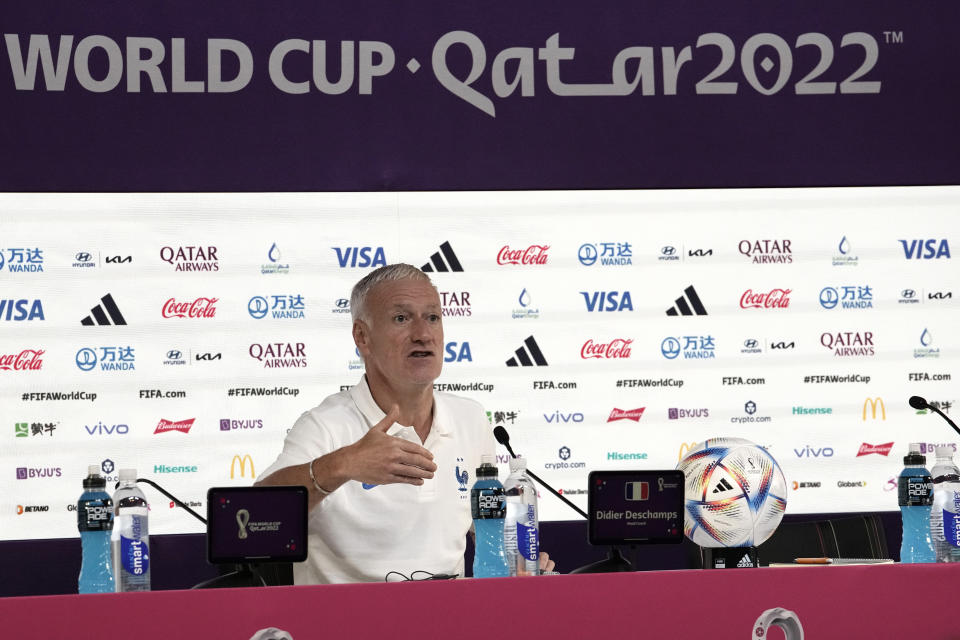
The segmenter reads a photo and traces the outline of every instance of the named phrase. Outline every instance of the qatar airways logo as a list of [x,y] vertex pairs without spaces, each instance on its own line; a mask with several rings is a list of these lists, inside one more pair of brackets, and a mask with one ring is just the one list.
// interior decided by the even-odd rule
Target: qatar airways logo
[[634,339],[622,339],[618,338],[606,343],[596,343],[591,339],[585,342],[581,349],[581,359],[622,359],[629,358],[631,354],[631,345]]
[[43,363],[42,357],[45,353],[45,350],[25,349],[16,354],[0,354],[0,370],[28,371],[29,370],[41,370]]
[[876,454],[884,456],[888,456],[893,447],[894,443],[892,442],[878,445],[873,445],[866,443],[862,443],[857,454],[857,457],[863,456],[871,454]]
[[163,246],[160,251],[160,259],[175,267],[175,271],[181,272],[196,271],[214,272],[219,270],[219,263],[216,246],[179,246],[175,248],[170,246]]
[[788,308],[790,301],[789,295],[792,293],[792,289],[781,289],[777,288],[765,293],[761,292],[755,292],[751,289],[744,291],[740,300],[740,307],[744,309],[752,308],[777,309]]
[[497,265],[504,265],[510,264],[517,265],[547,265],[549,245],[531,245],[524,249],[512,249],[506,244],[498,253],[497,258]]
[[875,356],[874,341],[874,332],[866,331],[864,332],[838,332],[834,333],[826,332],[822,333],[820,340],[822,346],[833,351],[835,356]]
[[215,303],[220,299],[216,298],[200,297],[191,302],[178,302],[173,298],[168,299],[163,306],[161,315],[165,318],[171,318],[175,317],[184,318],[211,318],[215,317],[216,311]]
[[749,240],[745,239],[740,241],[738,245],[738,251],[744,256],[749,258],[753,264],[787,264],[793,262],[791,240],[787,239],[779,240],[773,239]]

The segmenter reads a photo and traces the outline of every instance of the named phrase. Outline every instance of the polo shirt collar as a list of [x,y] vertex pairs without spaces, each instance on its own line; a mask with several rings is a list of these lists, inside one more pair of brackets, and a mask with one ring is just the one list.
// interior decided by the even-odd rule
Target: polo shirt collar
[[[383,420],[386,415],[373,399],[365,374],[358,384],[354,385],[349,392],[352,399],[361,413],[368,422],[371,427]],[[439,436],[450,436],[450,430],[447,425],[449,417],[438,397],[434,393],[433,404],[433,421],[430,432]],[[392,426],[388,433],[394,435],[397,430]]]

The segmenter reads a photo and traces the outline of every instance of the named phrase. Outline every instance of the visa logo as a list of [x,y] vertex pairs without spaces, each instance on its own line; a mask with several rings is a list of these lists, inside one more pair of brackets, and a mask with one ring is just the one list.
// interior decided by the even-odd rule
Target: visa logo
[[[464,360],[473,362],[469,342],[458,343],[456,342],[448,342],[445,347],[445,351],[444,362],[460,362]],[[458,349],[458,344],[460,345]]]
[[938,259],[942,257],[951,258],[948,242],[946,239],[939,240],[939,246],[937,240],[931,239],[924,240],[918,239],[909,241],[905,240],[899,240],[903,248],[906,259]]
[[584,420],[584,415],[581,413],[563,413],[556,411],[552,414],[542,414],[547,423],[571,423],[569,422],[582,423]]
[[[41,302],[40,300],[34,300],[30,301],[26,299],[12,300],[14,299],[0,299],[0,320],[15,321],[21,321],[25,320],[30,321],[36,319],[45,320]],[[27,309],[28,303],[31,307]]]
[[[374,267],[386,265],[384,250],[382,247],[348,247],[344,248],[334,247],[333,248],[337,255],[338,264],[341,268],[350,267]],[[374,253],[371,259],[371,252]]]
[[808,445],[801,449],[794,448],[794,451],[797,456],[801,458],[808,457],[833,457],[834,451],[831,447],[815,448]]
[[627,310],[633,311],[633,307],[631,297],[629,291],[620,292],[616,291],[604,292],[606,291],[596,291],[591,294],[582,290],[580,295],[583,295],[588,312],[620,311]]

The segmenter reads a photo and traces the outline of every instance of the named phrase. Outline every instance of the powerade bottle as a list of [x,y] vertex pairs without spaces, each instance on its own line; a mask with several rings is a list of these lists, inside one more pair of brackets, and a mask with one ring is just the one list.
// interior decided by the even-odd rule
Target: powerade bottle
[[137,474],[136,469],[119,469],[120,485],[114,496],[116,520],[112,538],[113,542],[113,559],[116,575],[116,592],[143,591],[150,591],[150,562],[148,528],[149,507],[144,495],[136,484]]
[[953,452],[952,448],[947,446],[939,446],[935,449],[937,460],[931,472],[933,479],[933,501],[931,509],[930,528],[937,562],[960,562],[960,471],[952,460]]
[[473,576],[478,578],[510,576],[504,553],[504,521],[506,509],[506,503],[503,485],[498,481],[498,470],[494,463],[494,456],[483,454],[481,465],[476,471],[477,479],[471,490],[471,508],[476,537]]
[[99,465],[89,465],[88,475],[83,481],[83,492],[77,503],[77,516],[82,548],[82,561],[78,584],[79,594],[114,592],[114,579],[110,554],[110,539],[114,520],[113,503],[105,489],[106,481],[99,473]]
[[526,460],[518,457],[510,459],[510,475],[503,486],[506,496],[506,516],[504,526],[504,541],[506,558],[511,576],[539,575],[539,527],[537,509],[537,493],[532,481],[526,473]]
[[898,501],[902,516],[902,543],[900,553],[900,563],[921,563],[934,562],[936,558],[930,536],[930,517],[933,498],[933,481],[930,473],[925,467],[926,457],[920,453],[920,444],[910,443],[908,455],[903,458],[905,467],[898,477]]

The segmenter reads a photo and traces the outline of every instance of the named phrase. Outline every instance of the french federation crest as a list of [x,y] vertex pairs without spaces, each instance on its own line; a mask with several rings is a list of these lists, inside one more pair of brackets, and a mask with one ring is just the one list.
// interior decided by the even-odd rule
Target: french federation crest
[[464,462],[463,458],[457,458],[458,464],[455,469],[455,475],[459,485],[459,492],[465,492],[468,490],[469,474],[467,468],[461,471],[460,464]]

